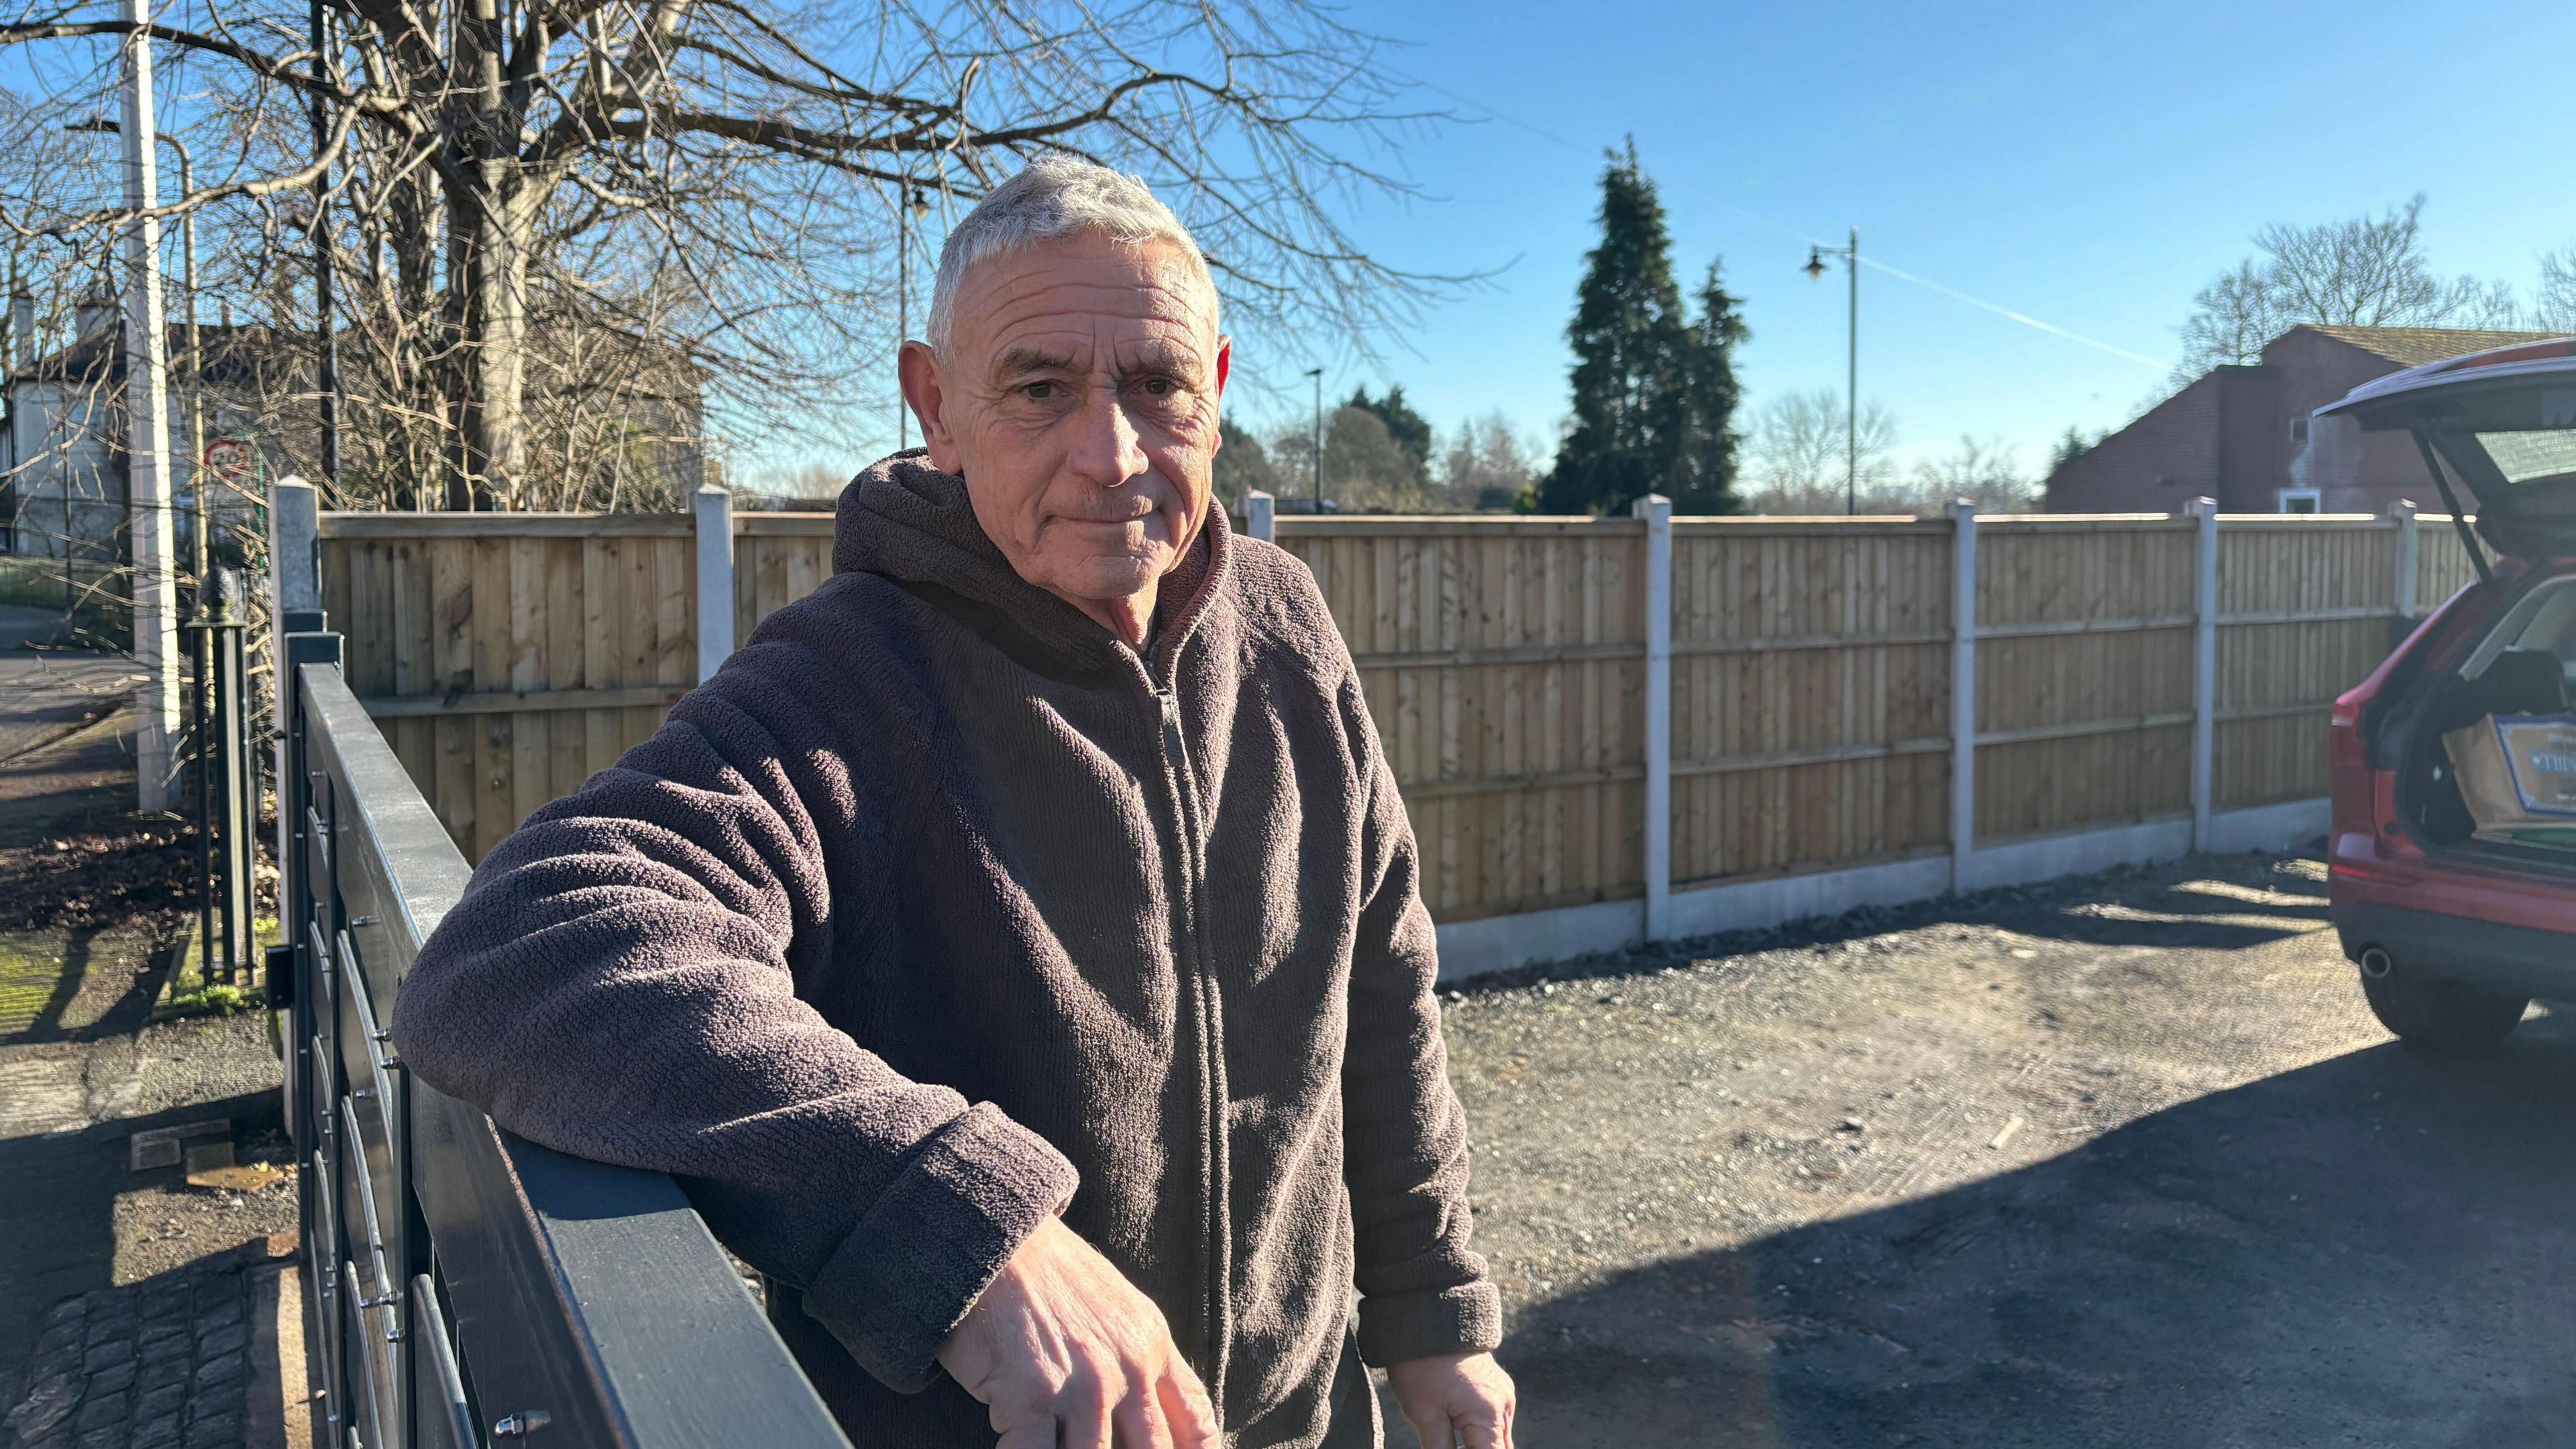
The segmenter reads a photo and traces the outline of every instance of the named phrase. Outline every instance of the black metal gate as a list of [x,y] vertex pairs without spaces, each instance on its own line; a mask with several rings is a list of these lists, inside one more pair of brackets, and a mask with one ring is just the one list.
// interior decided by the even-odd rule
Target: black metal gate
[[[287,1117],[303,1170],[302,1261],[315,1445],[443,1448],[534,1440],[541,1445],[848,1449],[845,1439],[671,1178],[574,1159],[512,1137],[479,1112],[408,1078],[384,1030],[404,974],[469,877],[467,865],[342,677],[340,636],[305,631],[279,635],[282,944],[270,958],[271,997],[285,1014]],[[282,612],[287,627],[321,623],[311,610]]]

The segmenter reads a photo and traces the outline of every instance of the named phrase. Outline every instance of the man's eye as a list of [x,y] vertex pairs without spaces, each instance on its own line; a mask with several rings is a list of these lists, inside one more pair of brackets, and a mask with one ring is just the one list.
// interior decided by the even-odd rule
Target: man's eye
[[1021,392],[1032,401],[1051,401],[1059,395],[1060,384],[1052,381],[1038,381],[1024,385]]

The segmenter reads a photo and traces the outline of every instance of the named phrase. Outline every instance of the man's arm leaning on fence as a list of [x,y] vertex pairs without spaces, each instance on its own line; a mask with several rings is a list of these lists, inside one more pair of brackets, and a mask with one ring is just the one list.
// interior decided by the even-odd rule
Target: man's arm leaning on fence
[[[908,1391],[929,1383],[941,1344],[1024,1239],[1073,1195],[1075,1171],[1056,1149],[989,1106],[901,1076],[796,997],[792,967],[827,957],[832,919],[860,916],[883,857],[882,823],[835,765],[807,754],[793,785],[779,737],[824,729],[748,670],[732,667],[677,706],[658,734],[573,794],[540,810],[486,859],[403,983],[393,1029],[405,1062],[424,1080],[534,1141],[579,1156],[676,1174],[719,1236],[759,1269],[803,1289],[805,1304],[879,1380]],[[828,867],[821,834],[846,844]]]

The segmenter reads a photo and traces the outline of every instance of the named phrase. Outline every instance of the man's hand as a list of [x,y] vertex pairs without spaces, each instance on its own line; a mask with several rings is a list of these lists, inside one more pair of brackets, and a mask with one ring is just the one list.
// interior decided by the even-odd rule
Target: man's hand
[[1512,1380],[1489,1353],[1420,1358],[1397,1363],[1387,1369],[1388,1380],[1402,1410],[1426,1449],[1449,1449],[1461,1442],[1469,1449],[1514,1449],[1513,1422],[1516,1411],[1516,1393]]
[[1206,1391],[1173,1343],[1162,1312],[1091,1246],[1050,1215],[1021,1245],[944,1344],[938,1360],[969,1393],[988,1406],[1000,1449],[1215,1449],[1220,1431]]

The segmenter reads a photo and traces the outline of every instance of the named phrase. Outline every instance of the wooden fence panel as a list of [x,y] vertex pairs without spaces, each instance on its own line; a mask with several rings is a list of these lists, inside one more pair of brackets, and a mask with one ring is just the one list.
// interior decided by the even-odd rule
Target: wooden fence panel
[[2222,810],[2321,796],[2328,790],[2327,721],[2333,699],[2366,676],[2387,653],[2396,608],[2398,524],[2368,517],[2320,518],[2247,515],[2222,517],[2219,540],[2219,626],[2216,633],[2213,803]]
[[[2427,617],[2476,578],[2475,569],[2448,515],[2418,515],[2418,587],[2413,611],[2416,618]],[[2488,547],[2482,539],[2478,545],[2483,549]]]
[[321,529],[325,609],[346,640],[348,678],[467,857],[477,860],[538,806],[569,791],[657,728],[664,713],[694,679],[694,552],[685,515],[323,515]]
[[[1420,841],[1426,902],[1446,922],[1642,895],[1646,534],[1639,521],[1488,518],[1281,518],[1281,544],[1312,568],[1357,665]],[[1952,524],[1941,520],[1679,519],[1673,528],[1673,877],[1685,885],[1822,870],[1945,850],[1948,832]],[[350,679],[462,848],[477,859],[529,812],[647,736],[695,677],[695,548],[687,516],[327,515],[322,522],[326,607],[347,638]],[[2043,517],[1980,520],[1976,818],[1981,843],[2179,815],[2189,808],[2197,524],[2187,518]],[[2397,525],[2378,519],[2232,517],[2221,522],[2213,804],[2228,809],[2322,794],[2324,706],[2385,653],[2397,578]],[[738,636],[829,577],[829,515],[738,515],[733,585]],[[2418,522],[2417,607],[2437,605],[2469,571],[2444,518]]]
[[1978,545],[1977,750],[1975,818],[1979,842],[2134,822],[2189,809],[2196,525],[2188,519],[2071,517],[1981,519]]
[[1424,896],[1437,919],[1456,920],[1642,895],[1643,848],[1644,526],[1632,520],[1282,519],[1277,541],[1312,569],[1359,669],[1362,686],[1407,804],[1421,852]]
[[834,515],[821,513],[736,514],[735,519],[735,647],[746,643],[758,622],[780,607],[810,593],[830,576]]
[[1946,848],[1952,527],[1945,522],[1848,522],[1686,519],[1674,523],[1673,874],[1677,883],[1835,867]]

